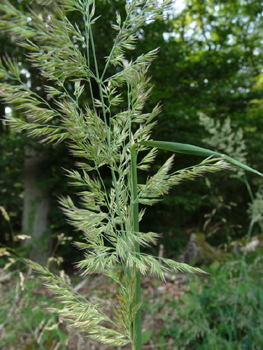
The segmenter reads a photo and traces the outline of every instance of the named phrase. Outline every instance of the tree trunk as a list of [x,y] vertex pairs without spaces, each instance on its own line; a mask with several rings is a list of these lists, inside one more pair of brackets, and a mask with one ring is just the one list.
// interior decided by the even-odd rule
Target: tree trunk
[[31,236],[31,239],[26,239],[24,242],[24,246],[30,246],[30,258],[42,265],[46,265],[51,249],[51,234],[48,219],[48,213],[50,206],[50,197],[43,185],[45,178],[45,169],[43,169],[43,163],[45,156],[43,152],[37,152],[26,147],[26,154],[24,166],[24,198],[23,205],[22,228],[23,233]]

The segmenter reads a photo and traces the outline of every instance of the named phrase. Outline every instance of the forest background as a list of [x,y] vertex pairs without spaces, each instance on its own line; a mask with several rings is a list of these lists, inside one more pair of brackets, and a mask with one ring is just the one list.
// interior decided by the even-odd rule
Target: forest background
[[[262,39],[260,34],[263,29],[262,6],[261,1],[217,1],[209,0],[197,1],[187,0],[182,3],[175,2],[172,10],[168,12],[161,21],[147,23],[139,34],[139,40],[136,50],[129,53],[131,59],[156,47],[160,47],[160,53],[149,69],[154,87],[151,98],[144,108],[150,110],[161,100],[162,112],[152,136],[156,140],[174,141],[175,132],[177,141],[214,149],[241,158],[250,166],[262,172],[262,112],[263,108]],[[59,195],[69,194],[74,198],[74,190],[68,185],[63,168],[74,169],[74,159],[63,144],[43,148],[41,144],[23,134],[11,131],[5,123],[5,113],[12,113],[18,116],[19,112],[0,103],[0,114],[3,119],[0,124],[0,204],[9,214],[14,235],[22,232],[33,237],[27,246],[32,259],[43,262],[56,244],[58,235],[62,233],[77,240],[80,234],[68,225],[57,203]],[[230,172],[223,172],[189,183],[184,183],[172,189],[167,197],[148,211],[141,225],[142,230],[160,232],[166,256],[175,258],[184,250],[192,232],[204,232],[208,242],[217,246],[229,246],[232,241],[245,236],[250,222],[248,211],[252,193],[259,191],[256,198],[260,199],[260,188],[262,180],[252,175],[247,175],[252,191],[250,195],[243,181],[237,181]],[[122,13],[125,2],[111,0],[107,2],[98,2],[97,9],[104,19],[100,30],[94,33],[97,53],[101,59],[110,48],[114,35],[108,24],[115,20],[117,10]],[[0,32],[0,55],[16,57],[25,80],[38,94],[42,93],[43,82],[35,69],[28,64],[23,49],[15,45],[11,38]],[[0,215],[0,244],[12,245],[12,237],[8,221]],[[76,251],[69,242],[57,251],[68,265],[77,260]],[[196,158],[177,154],[173,170],[184,168],[196,162]],[[18,9],[27,10],[27,2],[12,0],[12,4]],[[163,163],[164,152],[159,152],[154,171]],[[32,5],[35,12],[41,13],[41,8],[35,1]],[[261,233],[260,225],[254,225],[253,235]],[[81,23],[78,18],[72,18],[72,22]],[[35,247],[42,247],[42,251],[31,249]],[[200,112],[204,125],[200,125]],[[261,223],[260,214],[256,219]],[[43,98],[49,98],[43,92]],[[211,137],[214,143],[212,148]]]

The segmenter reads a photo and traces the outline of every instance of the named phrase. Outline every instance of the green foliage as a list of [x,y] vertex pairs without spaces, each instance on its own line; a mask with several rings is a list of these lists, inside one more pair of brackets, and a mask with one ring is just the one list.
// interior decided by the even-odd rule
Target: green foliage
[[156,323],[155,327],[165,322],[163,326],[152,334],[155,345],[161,342],[166,350],[176,347],[180,349],[200,349],[204,350],[235,349],[262,349],[262,312],[263,302],[261,288],[258,282],[261,278],[263,266],[262,255],[262,250],[258,250],[248,255],[246,260],[242,258],[233,258],[222,264],[215,262],[208,267],[202,267],[211,274],[207,277],[192,277],[187,284],[189,288],[178,297],[175,291],[172,295],[161,293],[153,305],[150,299],[145,301],[144,308],[145,315],[151,313]]
[[[221,152],[231,152],[239,162],[247,162],[247,154],[246,149],[247,149],[242,128],[235,130],[231,122],[230,118],[228,118],[222,123],[221,123],[210,118],[202,113],[199,113],[200,123],[211,136],[202,140],[206,143]],[[245,168],[239,167],[237,170],[235,175],[231,175],[231,177],[235,177],[242,181],[246,186],[251,202],[249,205],[248,213],[253,223],[258,222],[261,230],[262,230],[261,213],[260,205],[261,201],[261,188],[256,192],[255,197],[244,173]],[[217,211],[220,211],[220,205],[218,205],[212,210],[211,214],[206,215],[207,219],[204,226],[205,227],[212,221],[213,217]],[[222,197],[218,196],[217,202],[220,203]],[[210,188],[212,190],[209,182],[206,183]],[[227,206],[231,209],[231,204]],[[233,202],[232,206],[236,206]],[[231,240],[229,236],[227,240]],[[222,220],[227,220],[223,218]]]
[[[246,2],[234,1],[221,2],[210,0],[200,1],[188,0],[179,9],[175,3],[175,8],[166,21],[151,23],[143,28],[143,35],[138,44],[139,53],[153,44],[162,48],[158,56],[149,69],[154,87],[152,98],[148,103],[149,107],[161,99],[163,112],[158,119],[158,126],[153,131],[153,139],[158,140],[185,142],[219,151],[220,150],[202,143],[202,139],[211,137],[198,124],[198,112],[203,112],[216,122],[223,124],[226,118],[230,118],[234,133],[242,126],[246,147],[247,159],[245,163],[261,171],[262,157],[262,125],[261,121],[262,111],[262,60],[260,38],[263,23],[262,10],[257,1]],[[204,215],[218,204],[220,195],[223,208],[208,229],[210,231],[217,229],[218,234],[214,236],[214,244],[226,244],[226,236],[235,235],[241,236],[246,234],[247,220],[246,210],[249,199],[245,186],[240,182],[226,181],[229,177],[224,173],[208,177],[213,192],[205,186],[205,181],[201,180],[172,189],[161,205],[158,205],[158,215],[153,211],[147,214],[147,227],[158,227],[163,236],[162,243],[172,256],[176,250],[185,248],[182,242],[178,248],[178,241],[170,238],[180,233],[180,241],[187,240],[189,230],[202,230]],[[176,170],[191,165],[192,158],[177,154],[174,169]],[[257,189],[260,179],[247,175],[253,191]],[[158,164],[166,153],[162,152],[157,159]],[[224,152],[237,159],[233,153],[224,150]],[[230,202],[237,203],[234,208]],[[213,195],[214,201],[209,200]]]
[[[204,273],[200,269],[165,258],[140,253],[140,247],[150,246],[155,243],[160,235],[152,232],[142,233],[139,228],[139,221],[143,218],[145,207],[139,212],[139,204],[148,205],[159,202],[172,186],[184,180],[191,180],[207,172],[215,172],[229,167],[227,162],[261,175],[260,173],[227,156],[186,144],[170,143],[167,148],[164,143],[149,141],[156,116],[161,112],[159,103],[147,114],[143,108],[152,90],[147,74],[151,63],[158,53],[156,49],[140,55],[133,60],[127,60],[126,50],[134,50],[140,28],[148,22],[158,20],[170,4],[169,0],[164,1],[159,7],[151,0],[126,2],[125,17],[116,11],[116,22],[110,24],[116,32],[110,52],[104,53],[104,67],[99,66],[93,29],[100,24],[99,16],[95,17],[96,10],[95,1],[58,0],[55,7],[50,1],[39,1],[40,5],[50,5],[49,11],[43,9],[40,15],[32,10],[30,16],[20,11],[5,0],[1,9],[0,30],[10,34],[26,50],[28,60],[45,81],[43,97],[22,80],[18,61],[7,56],[0,62],[0,76],[3,80],[0,86],[0,93],[4,102],[15,106],[16,110],[21,111],[22,118],[12,115],[6,117],[8,125],[15,129],[27,131],[29,136],[38,137],[40,143],[59,143],[65,140],[70,151],[78,160],[76,170],[65,170],[73,186],[77,186],[81,205],[76,205],[70,196],[60,198],[60,205],[69,222],[83,237],[82,242],[74,242],[86,255],[77,265],[83,276],[93,273],[102,273],[111,278],[120,286],[119,304],[114,310],[113,320],[100,310],[100,305],[79,296],[72,288],[66,279],[31,261],[26,262],[41,278],[44,283],[64,305],[63,309],[55,308],[51,309],[83,331],[87,332],[90,338],[100,341],[107,345],[121,346],[131,342],[132,349],[141,350],[141,324],[140,275],[151,274],[164,280],[164,273],[171,272]],[[147,178],[144,184],[137,184],[137,170],[146,171],[156,156],[155,147],[194,155],[211,156],[216,155],[219,160],[208,159],[193,167],[169,174],[174,157],[169,158],[152,177]],[[83,20],[84,31],[70,21],[68,15],[75,11]],[[109,170],[111,175],[110,185],[103,179],[102,169]],[[145,152],[137,167],[137,158],[141,156],[141,152]]]
[[262,259],[259,252],[251,260],[249,264],[243,261],[231,261],[217,268],[216,264],[207,270],[214,276],[202,282],[202,286],[196,278],[190,285],[190,289],[182,298],[181,304],[177,308],[177,316],[182,320],[174,328],[176,341],[179,347],[183,349],[191,348],[191,344],[196,344],[196,349],[258,349],[262,348],[262,312],[263,302],[258,281],[262,272]]

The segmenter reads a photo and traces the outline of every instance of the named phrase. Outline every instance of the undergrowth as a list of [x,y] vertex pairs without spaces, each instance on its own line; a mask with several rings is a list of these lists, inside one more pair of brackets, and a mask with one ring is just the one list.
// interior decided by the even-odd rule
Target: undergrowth
[[[179,278],[170,283],[163,283],[155,279],[142,280],[143,294],[148,295],[145,299],[142,310],[143,318],[142,349],[181,350],[255,350],[263,348],[263,297],[262,293],[263,267],[263,248],[249,254],[245,260],[241,257],[233,257],[223,264],[215,262],[208,266],[202,267],[212,275],[206,276],[192,276],[185,279],[178,288]],[[58,318],[48,312],[56,303],[54,297],[41,286],[39,280],[31,276],[25,283],[25,288],[23,292],[19,289],[20,281],[13,279],[6,283],[1,284],[2,301],[0,305],[0,348],[7,350],[18,349],[24,350],[40,349],[44,350],[55,349],[57,345],[62,349],[68,349],[68,345],[77,344],[84,337],[79,333],[72,334]],[[94,278],[90,277],[87,283],[88,287],[81,292],[91,296],[100,295],[104,289],[104,308],[116,301],[115,291],[109,279],[102,279],[98,276]],[[101,349],[100,344],[93,343],[94,349]]]
[[57,317],[48,312],[48,308],[53,307],[57,304],[55,298],[42,287],[40,281],[31,275],[23,286],[24,290],[21,290],[21,280],[17,278],[17,274],[10,274],[10,279],[0,284],[1,301],[0,308],[0,349],[7,350],[19,349],[22,350],[27,350],[42,349],[40,350],[59,349],[66,350],[65,344],[68,337],[67,333],[63,330]]
[[151,312],[157,325],[162,320],[161,326],[155,336],[155,345],[162,349],[199,350],[258,350],[263,348],[263,304],[262,285],[263,259],[262,254],[263,250],[259,249],[255,252],[249,254],[246,260],[234,256],[225,263],[221,264],[214,262],[208,267],[202,267],[212,275],[199,277],[194,275],[187,284],[188,288],[179,298],[163,293],[158,296],[158,310],[149,302],[145,306],[145,312]]

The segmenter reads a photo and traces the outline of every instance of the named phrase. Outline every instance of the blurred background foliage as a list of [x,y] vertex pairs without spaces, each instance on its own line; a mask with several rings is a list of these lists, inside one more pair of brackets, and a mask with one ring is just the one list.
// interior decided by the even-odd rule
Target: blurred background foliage
[[[173,7],[160,21],[148,23],[138,35],[138,44],[136,50],[127,53],[129,59],[133,59],[140,54],[160,46],[158,58],[152,64],[149,71],[154,90],[144,109],[149,110],[161,100],[162,112],[153,133],[153,139],[188,143],[210,148],[205,139],[209,139],[209,130],[199,123],[199,112],[204,113],[222,126],[226,118],[230,118],[231,131],[225,136],[231,138],[240,127],[243,131],[243,137],[246,147],[246,159],[248,165],[262,171],[262,117],[263,81],[262,40],[263,14],[261,2],[254,0],[249,1],[237,0],[187,0],[183,2],[175,1]],[[203,231],[211,244],[221,246],[244,236],[247,232],[250,218],[247,212],[251,197],[243,180],[239,181],[227,171],[188,183],[184,183],[174,188],[162,202],[149,209],[141,226],[142,230],[160,232],[166,256],[175,258],[182,252],[190,238],[190,233]],[[10,106],[11,110],[0,104],[1,119],[0,130],[0,203],[9,213],[15,234],[21,233],[22,227],[22,215],[23,211],[25,148],[29,147],[37,152],[42,152],[42,145],[28,138],[22,133],[15,133],[5,125],[4,113],[19,113]],[[75,232],[67,223],[57,204],[58,195],[74,195],[76,189],[69,186],[63,169],[73,169],[76,161],[69,153],[65,144],[45,148],[46,156],[42,164],[46,177],[38,180],[38,184],[51,198],[48,216],[49,227],[55,246],[56,236],[62,232],[78,240],[81,236],[81,232]],[[110,50],[114,34],[109,25],[116,19],[116,9],[122,14],[124,10],[125,0],[111,0],[107,2],[98,1],[96,11],[102,16],[94,32],[97,56],[103,60]],[[17,58],[26,81],[41,95],[44,82],[35,69],[29,66],[23,50],[13,42],[12,38],[0,32],[0,56],[8,55]],[[59,253],[68,265],[78,259],[78,251],[70,244],[66,244]],[[176,154],[174,171],[197,163],[200,159]],[[4,217],[0,215],[0,242],[7,245],[11,244],[9,227]],[[28,1],[11,0],[12,5],[26,12],[31,5],[36,12],[45,11],[43,7]],[[260,179],[252,175],[247,176],[253,194],[262,183]],[[160,152],[152,170],[154,172],[169,155],[165,152]],[[69,13],[69,19],[81,28],[82,19],[77,17],[74,13]],[[254,225],[253,236],[261,232],[259,225]],[[83,94],[83,104],[88,101]]]

